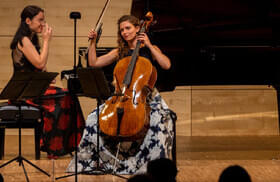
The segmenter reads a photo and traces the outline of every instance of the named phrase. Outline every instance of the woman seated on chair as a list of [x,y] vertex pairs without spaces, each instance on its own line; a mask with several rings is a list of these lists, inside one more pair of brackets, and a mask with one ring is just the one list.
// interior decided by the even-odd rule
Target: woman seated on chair
[[[97,110],[95,109],[88,117],[86,121],[86,126],[78,150],[78,171],[83,172],[89,172],[95,170],[97,166],[96,160],[100,160],[100,166],[104,170],[112,171],[119,174],[132,174],[145,171],[147,162],[157,158],[170,158],[173,139],[174,135],[173,126],[173,122],[171,116],[171,112],[165,102],[161,97],[157,90],[153,89],[152,93],[147,98],[147,102],[151,108],[150,115],[149,128],[146,134],[142,138],[132,141],[123,141],[121,142],[109,139],[102,132],[99,143],[99,155],[97,155]],[[152,64],[159,64],[162,69],[169,69],[171,65],[169,58],[161,52],[159,48],[151,43],[146,33],[137,34],[140,28],[139,19],[130,15],[123,15],[118,21],[118,47],[103,56],[96,57],[96,41],[97,33],[93,30],[90,31],[88,36],[91,40],[88,55],[89,65],[93,67],[102,67],[108,65],[132,54],[138,40],[144,44],[144,47],[140,48],[139,55],[148,59],[149,59]],[[75,159],[73,159],[69,165],[67,171],[69,172],[73,172],[75,168]],[[100,106],[101,113],[104,108],[104,104]]]
[[[53,158],[70,153],[74,150],[75,146],[74,137],[75,139],[74,127],[77,119],[79,128],[78,135],[78,141],[81,137],[84,126],[84,120],[79,105],[74,109],[77,114],[77,118],[73,118],[70,114],[72,109],[73,101],[66,89],[62,89],[54,86],[50,86],[43,95],[52,96],[45,99],[27,100],[27,103],[33,105],[37,106],[39,105],[43,107],[44,121],[41,143],[41,150],[47,152],[49,158]],[[52,29],[45,21],[44,10],[37,6],[26,6],[21,13],[21,19],[19,27],[16,32],[10,46],[12,53],[13,66],[15,72],[35,72],[46,71],[49,49],[49,45],[52,35]],[[40,32],[42,36],[42,46],[40,48],[38,36]]]

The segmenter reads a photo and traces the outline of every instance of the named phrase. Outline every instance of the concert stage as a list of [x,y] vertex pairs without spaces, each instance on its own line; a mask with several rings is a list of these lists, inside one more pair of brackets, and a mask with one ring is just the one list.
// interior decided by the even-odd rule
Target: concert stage
[[[217,182],[219,175],[224,168],[228,166],[237,164],[242,166],[247,170],[251,177],[252,181],[257,182],[275,182],[280,180],[280,136],[238,136],[197,137],[177,136],[177,163],[179,171],[177,178],[177,182]],[[30,181],[50,182],[54,180],[53,176],[57,177],[66,175],[64,172],[71,158],[70,155],[54,160],[49,160],[44,152],[41,153],[41,160],[36,161],[34,153],[34,139],[32,134],[32,130],[27,129],[23,131],[23,156],[24,156],[49,173],[52,176],[49,178],[28,165],[25,165]],[[26,182],[23,170],[14,162],[0,169],[0,171],[3,175],[6,182]],[[17,155],[17,141],[16,130],[7,130],[5,150],[5,160],[0,161],[0,165]],[[123,182],[126,180],[110,175],[79,175],[78,180],[85,182]],[[57,180],[63,182],[74,181],[74,177]]]

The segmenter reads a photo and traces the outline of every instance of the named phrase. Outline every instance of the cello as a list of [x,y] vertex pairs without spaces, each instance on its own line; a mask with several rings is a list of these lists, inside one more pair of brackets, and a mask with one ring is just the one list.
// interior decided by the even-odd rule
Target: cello
[[[150,115],[150,108],[146,101],[147,97],[153,88],[157,78],[157,72],[151,61],[144,57],[138,56],[141,45],[141,42],[138,40],[135,48],[131,56],[125,57],[118,61],[114,69],[114,84],[116,94],[107,100],[104,107],[99,116],[99,124],[101,132],[110,137],[116,138],[120,140],[131,140],[143,137],[146,133],[149,127]],[[151,12],[146,13],[146,20],[142,24],[139,33],[146,32],[149,26],[153,21],[153,16]]]

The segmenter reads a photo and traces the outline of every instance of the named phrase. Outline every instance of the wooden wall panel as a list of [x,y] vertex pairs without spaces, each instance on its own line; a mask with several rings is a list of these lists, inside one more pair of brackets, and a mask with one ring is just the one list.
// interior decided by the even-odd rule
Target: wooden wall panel
[[177,88],[172,92],[165,92],[161,94],[170,108],[176,112],[178,119],[176,123],[178,136],[232,136],[265,135],[279,135],[279,129],[278,112],[276,91],[272,87],[264,86],[197,86],[181,87],[183,86]]
[[192,136],[213,136],[236,135],[278,135],[279,133],[277,103],[276,91],[272,87],[258,86],[253,87],[247,86],[234,86],[226,88],[217,88],[208,86],[208,88],[197,88],[193,87],[192,96],[192,119],[191,117],[192,125]]
[[87,119],[88,115],[96,108],[97,104],[96,100],[92,98],[84,97],[79,97],[79,100],[83,114],[84,118]]
[[4,87],[12,75],[13,71],[13,68],[11,56],[11,52],[9,48],[9,45],[11,41],[12,37],[0,37],[0,90]]
[[18,0],[1,0],[0,3],[0,25],[1,29],[0,30],[0,34],[1,36],[5,36],[9,35],[12,36],[15,32],[17,27],[18,27],[20,20],[20,14],[24,6],[26,5],[24,1]]
[[[63,0],[61,1],[52,1],[45,3],[46,11],[46,16],[48,17],[47,21],[56,28],[55,35],[58,36],[73,36],[73,20],[69,18],[70,11],[79,11],[81,14],[81,19],[77,21],[77,36],[87,36],[89,30],[94,27],[101,12],[106,1],[107,0],[93,1],[87,0],[77,1],[73,0],[71,1]],[[105,12],[103,20],[103,28],[102,37],[115,37],[117,30],[117,21],[120,16],[124,14],[129,14],[131,5],[131,0],[118,0],[116,1],[111,1],[106,12]]]
[[[73,36],[73,20],[69,18],[70,12],[75,11],[79,11],[81,14],[81,19],[77,21],[77,35],[86,37],[91,27],[94,27],[101,12],[106,1],[106,0],[93,1],[91,0],[82,0],[78,1],[74,0],[40,0],[42,1],[34,0],[10,0],[1,0],[0,5],[0,27],[1,25],[0,35],[13,35],[17,28],[19,24],[20,20],[20,13],[25,6],[31,4],[38,5],[44,9],[45,11],[46,20],[50,26],[54,27],[54,36]],[[130,13],[130,11],[132,0],[113,0],[109,5],[107,10],[104,15],[103,21],[103,31],[102,36],[108,37],[115,37],[117,28],[116,22],[121,15]]]
[[177,130],[176,131],[177,135],[187,136],[191,136],[191,96],[190,92],[191,88],[190,86],[179,86],[181,87],[177,87],[174,91],[170,92],[162,92],[161,95],[169,107],[169,108],[175,112],[176,112],[177,117],[176,126]]

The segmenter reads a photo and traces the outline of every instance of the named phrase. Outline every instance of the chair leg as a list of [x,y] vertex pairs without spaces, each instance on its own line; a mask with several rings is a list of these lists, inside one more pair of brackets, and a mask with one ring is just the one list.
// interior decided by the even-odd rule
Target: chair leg
[[[172,160],[176,163],[177,163],[176,148],[176,125],[174,128],[174,136],[173,140],[172,153]],[[175,126],[175,123],[174,124]]]
[[37,124],[34,129],[35,146],[35,158],[36,160],[40,160],[40,129],[39,124]]
[[176,125],[177,117],[176,113],[171,110],[170,111],[170,115],[173,122],[173,127],[174,135],[172,149],[172,160],[177,164],[176,148]]
[[4,150],[5,142],[5,128],[4,127],[0,127],[0,160],[2,160],[4,156],[4,154],[5,148]]

